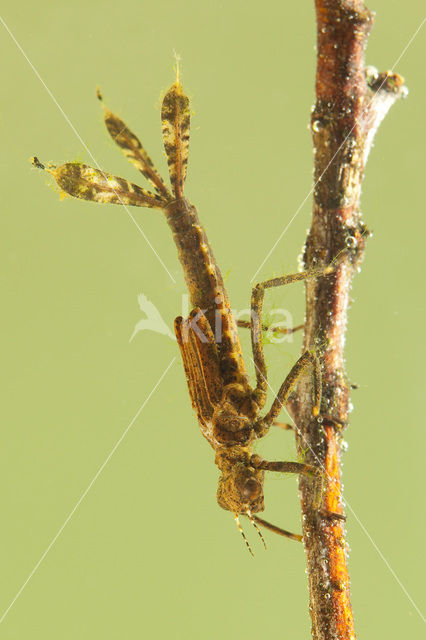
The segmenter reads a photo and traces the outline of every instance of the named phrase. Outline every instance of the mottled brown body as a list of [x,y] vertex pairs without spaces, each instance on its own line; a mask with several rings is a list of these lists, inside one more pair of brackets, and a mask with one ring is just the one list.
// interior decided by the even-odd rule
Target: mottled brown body
[[[277,278],[259,284],[253,289],[251,322],[240,325],[250,327],[257,386],[251,388],[246,372],[237,329],[221,273],[198,217],[196,209],[183,195],[187,167],[190,117],[189,102],[178,80],[165,95],[162,108],[163,140],[169,167],[171,192],[166,186],[140,141],[117,116],[105,108],[105,123],[111,136],[131,162],[151,182],[156,194],[123,179],[78,163],[69,163],[48,169],[64,192],[71,196],[97,202],[147,207],[163,210],[173,235],[189,292],[193,310],[188,318],[178,317],[175,322],[175,330],[182,357],[192,404],[197,416],[201,431],[215,451],[215,461],[221,473],[217,496],[219,506],[234,513],[239,527],[238,514],[247,515],[255,526],[257,522],[273,531],[297,540],[301,538],[252,515],[264,510],[263,482],[265,470],[295,473],[317,478],[322,475],[314,467],[298,462],[269,462],[252,453],[252,442],[265,435],[288,400],[301,375],[311,367],[315,380],[312,413],[318,417],[321,400],[321,378],[315,350],[306,351],[284,381],[269,411],[263,416],[259,415],[267,400],[267,372],[262,344],[262,309],[265,289],[307,279],[330,275],[335,268],[329,267]],[[33,163],[39,168],[45,167],[35,158]]]
[[165,210],[167,221],[172,231],[193,307],[201,309],[206,316],[212,329],[218,349],[221,375],[225,384],[232,383],[238,383],[248,387],[248,381],[241,349],[236,323],[231,310],[229,300],[220,270],[216,262],[205,232],[199,220],[196,208],[184,198],[170,202]]

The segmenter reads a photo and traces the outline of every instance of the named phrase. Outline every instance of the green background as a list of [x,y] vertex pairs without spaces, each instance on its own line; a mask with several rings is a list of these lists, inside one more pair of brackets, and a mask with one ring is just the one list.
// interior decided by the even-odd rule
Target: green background
[[[132,212],[176,281],[175,286],[123,208],[59,199],[47,176],[33,169],[27,159],[36,153],[43,161],[92,160],[6,30],[0,26],[0,47],[2,63],[1,136],[2,424],[0,454],[2,499],[0,611],[4,613],[173,357],[177,359],[1,624],[0,635],[6,639],[101,639],[136,638],[217,639],[275,637],[297,640],[311,636],[303,546],[266,532],[268,552],[245,523],[256,557],[250,558],[230,514],[216,506],[217,471],[210,448],[200,435],[190,405],[177,346],[166,336],[142,331],[129,343],[134,326],[143,316],[136,298],[141,292],[154,302],[169,325],[180,312],[184,284],[169,230],[159,212],[133,208]],[[234,308],[249,306],[250,279],[311,188],[312,156],[308,119],[313,100],[315,27],[312,3],[213,1],[106,2],[9,2],[2,17],[102,168],[145,185],[106,134],[94,88],[100,84],[107,104],[136,131],[164,175],[159,108],[162,94],[173,81],[173,49],[183,57],[183,82],[194,109],[187,195],[196,204],[228,283]],[[345,495],[356,515],[420,609],[423,603],[424,475],[424,246],[424,76],[425,28],[394,69],[406,77],[411,95],[394,106],[380,129],[368,165],[362,203],[366,223],[373,231],[362,270],[355,280],[347,343],[347,368],[351,380],[358,383],[344,461]],[[353,606],[359,638],[418,638],[424,628],[420,616],[347,507]],[[383,70],[392,66],[423,19],[421,1],[375,0],[376,24],[369,43],[367,61]],[[296,478],[271,476],[266,483],[266,514],[269,520],[293,531],[301,530]],[[262,279],[294,271],[310,220],[310,197],[259,274]],[[300,335],[292,343],[266,347],[272,385],[276,389],[300,353]],[[274,459],[296,459],[292,434],[276,431],[257,447],[259,452]],[[268,294],[268,304],[290,309],[296,324],[303,320],[303,286]]]

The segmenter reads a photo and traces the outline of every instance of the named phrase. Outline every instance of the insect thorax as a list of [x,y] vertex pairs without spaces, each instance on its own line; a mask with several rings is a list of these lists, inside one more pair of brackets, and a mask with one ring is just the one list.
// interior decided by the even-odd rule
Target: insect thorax
[[253,426],[255,422],[259,409],[252,396],[252,391],[239,383],[228,384],[224,389],[220,404],[216,407],[212,419],[214,439],[219,443],[230,446],[235,445],[248,445],[256,436]]

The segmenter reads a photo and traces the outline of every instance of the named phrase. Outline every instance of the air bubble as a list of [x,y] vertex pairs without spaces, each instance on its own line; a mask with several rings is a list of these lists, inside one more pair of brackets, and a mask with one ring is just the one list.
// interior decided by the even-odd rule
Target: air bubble
[[375,67],[370,65],[365,68],[365,70],[366,80],[368,84],[372,84],[378,78],[379,74],[378,69]]
[[345,241],[346,246],[351,249],[352,249],[356,248],[358,243],[356,238],[353,236],[348,236]]

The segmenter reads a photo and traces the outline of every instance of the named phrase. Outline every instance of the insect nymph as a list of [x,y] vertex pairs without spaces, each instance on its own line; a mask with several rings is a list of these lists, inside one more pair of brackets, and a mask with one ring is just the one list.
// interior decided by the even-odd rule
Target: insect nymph
[[[242,532],[238,517],[242,514],[248,516],[254,525],[258,523],[278,533],[300,541],[301,537],[268,523],[254,515],[264,510],[263,485],[265,470],[310,475],[316,484],[321,474],[316,468],[299,462],[266,461],[252,452],[252,443],[266,434],[286,403],[300,376],[306,371],[313,372],[314,386],[312,414],[314,418],[320,414],[321,382],[319,363],[315,351],[306,351],[296,363],[284,381],[268,412],[262,415],[268,389],[266,368],[262,344],[262,305],[266,289],[314,277],[326,276],[334,271],[333,267],[271,279],[254,287],[251,302],[252,315],[250,323],[240,323],[250,328],[254,363],[256,371],[256,387],[250,386],[241,350],[238,331],[221,274],[195,208],[184,195],[189,143],[190,113],[189,102],[178,79],[166,93],[162,105],[163,140],[169,168],[171,188],[167,187],[138,139],[118,117],[105,108],[105,122],[109,133],[128,158],[152,185],[156,193],[148,191],[126,180],[80,163],[68,163],[47,168],[63,192],[74,197],[98,202],[162,209],[172,231],[189,292],[193,310],[188,318],[176,317],[175,330],[182,357],[192,404],[196,412],[202,433],[215,451],[215,461],[220,471],[217,499],[220,506],[233,513]],[[45,168],[35,157],[34,164],[40,168]]]

